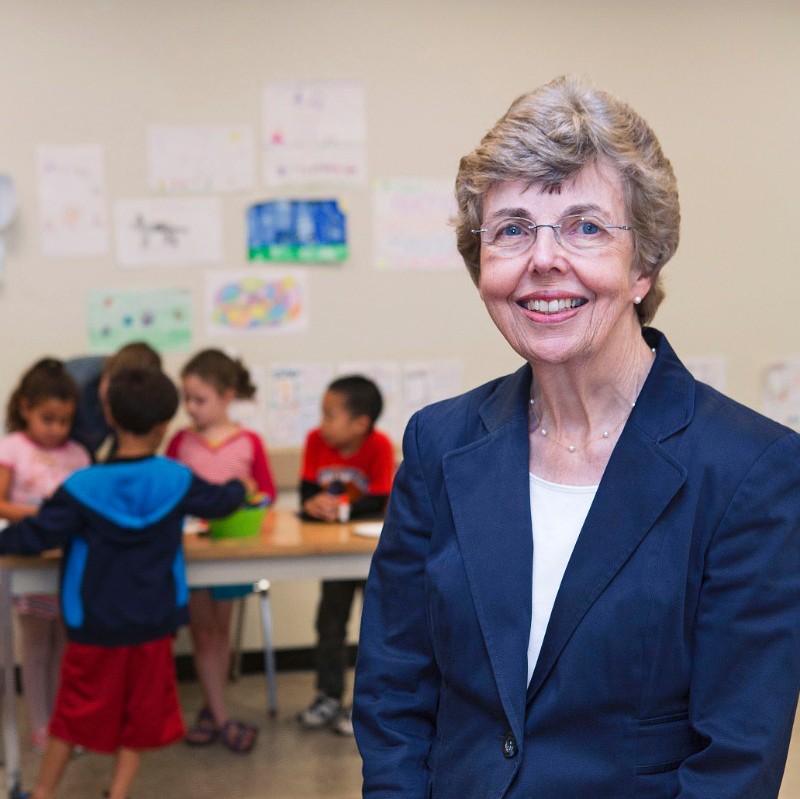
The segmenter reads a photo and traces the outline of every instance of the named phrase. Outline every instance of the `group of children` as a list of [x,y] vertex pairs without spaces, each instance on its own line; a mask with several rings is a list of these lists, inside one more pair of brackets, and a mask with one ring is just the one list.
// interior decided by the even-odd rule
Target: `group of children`
[[[232,599],[250,593],[252,585],[187,588],[181,543],[185,515],[213,518],[227,515],[241,505],[247,493],[277,494],[262,438],[234,423],[228,411],[234,399],[252,397],[255,389],[243,364],[217,349],[204,350],[190,359],[181,372],[183,401],[192,424],[171,437],[164,457],[157,455],[180,400],[175,384],[162,372],[160,356],[145,343],[133,343],[107,359],[41,360],[28,369],[9,399],[6,417],[8,435],[0,441],[0,516],[12,524],[0,533],[0,553],[36,554],[54,547],[63,549],[60,596],[26,596],[15,599],[20,625],[23,687],[32,731],[32,745],[44,752],[32,799],[52,799],[74,747],[117,754],[108,797],[126,799],[143,751],[182,739],[196,747],[220,741],[234,752],[250,752],[256,740],[258,728],[229,717],[223,694],[229,666]],[[374,425],[383,407],[380,393],[372,380],[356,375],[333,381],[323,397],[321,427],[308,434],[300,483],[301,514],[310,519],[336,521],[345,496],[352,517],[379,515],[385,510],[394,469],[392,444]],[[340,733],[353,734],[349,713],[342,704],[346,626],[358,581],[324,582],[317,620],[317,697],[298,719],[307,729],[328,726]],[[185,729],[177,695],[172,640],[178,627],[188,622],[204,704],[189,731]]]

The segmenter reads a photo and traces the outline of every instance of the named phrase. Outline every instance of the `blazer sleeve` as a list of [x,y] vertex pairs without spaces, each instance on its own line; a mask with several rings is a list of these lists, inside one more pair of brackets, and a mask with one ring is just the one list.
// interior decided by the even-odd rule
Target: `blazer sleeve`
[[[354,723],[356,738],[363,761],[363,797],[422,799],[428,796],[428,756],[434,736],[440,681],[432,647],[425,602],[425,562],[434,520],[434,510],[424,476],[416,442],[417,416],[409,422],[404,439],[404,460],[396,476],[383,531],[373,560],[365,593],[354,693]],[[397,601],[400,594],[419,598],[413,603]]]
[[703,580],[694,628],[693,664],[690,691],[690,723],[706,746],[683,762],[680,771],[680,799],[714,799],[735,796],[739,799],[775,799],[778,795],[791,734],[800,681],[800,442],[800,438],[792,433],[777,440],[757,460],[735,494],[707,550]]

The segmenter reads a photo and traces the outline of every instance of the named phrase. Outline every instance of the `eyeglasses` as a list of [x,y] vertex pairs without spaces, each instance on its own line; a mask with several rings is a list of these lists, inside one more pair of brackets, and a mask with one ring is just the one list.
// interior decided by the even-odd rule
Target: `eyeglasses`
[[613,242],[619,235],[615,231],[633,231],[632,227],[625,225],[607,225],[592,216],[577,215],[568,215],[563,217],[555,224],[534,224],[529,219],[514,217],[503,218],[487,227],[471,230],[470,233],[479,235],[483,244],[492,252],[501,257],[513,257],[524,253],[535,243],[539,228],[551,228],[557,243],[569,251],[581,253],[593,250],[601,250]]

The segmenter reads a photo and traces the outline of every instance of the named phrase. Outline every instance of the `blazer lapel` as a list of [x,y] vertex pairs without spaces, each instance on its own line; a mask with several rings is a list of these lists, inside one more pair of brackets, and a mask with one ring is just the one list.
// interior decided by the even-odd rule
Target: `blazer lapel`
[[458,540],[481,630],[488,652],[503,705],[517,739],[522,741],[527,673],[527,649],[531,620],[532,549],[528,471],[529,452],[527,418],[530,371],[525,367],[507,380],[480,410],[488,434],[466,446],[450,453],[444,458],[444,476]]
[[632,415],[625,427],[610,459],[562,580],[548,625],[542,647],[528,690],[528,701],[532,699],[541,687],[579,622],[629,558],[685,481],[687,471],[659,446],[660,442],[684,427],[692,415],[694,392],[693,380],[674,354],[664,338],[652,331],[646,331],[646,337],[658,345],[658,355]]

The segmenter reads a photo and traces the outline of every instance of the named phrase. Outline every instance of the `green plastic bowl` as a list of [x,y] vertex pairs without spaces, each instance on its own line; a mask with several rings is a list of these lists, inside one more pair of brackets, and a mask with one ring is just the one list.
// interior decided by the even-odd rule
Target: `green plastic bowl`
[[228,516],[208,521],[211,538],[226,538],[254,536],[258,534],[267,509],[263,506],[253,508],[241,508]]

